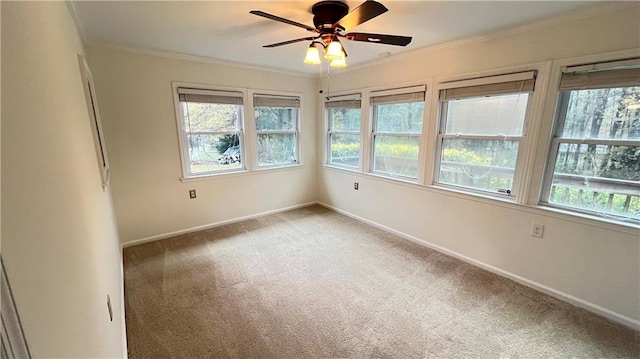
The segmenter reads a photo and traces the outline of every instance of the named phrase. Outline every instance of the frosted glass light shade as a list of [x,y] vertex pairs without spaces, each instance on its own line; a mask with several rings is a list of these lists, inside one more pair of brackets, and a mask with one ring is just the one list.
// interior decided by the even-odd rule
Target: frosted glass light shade
[[305,64],[320,64],[321,60],[319,50],[313,43],[307,50],[306,55],[304,61]]
[[325,58],[331,60],[338,60],[342,58],[343,56],[343,51],[342,46],[338,40],[333,40],[328,46],[326,51]]
[[342,53],[342,57],[339,59],[332,60],[330,63],[330,66],[335,67],[346,67],[347,65],[346,60],[346,56],[343,51]]

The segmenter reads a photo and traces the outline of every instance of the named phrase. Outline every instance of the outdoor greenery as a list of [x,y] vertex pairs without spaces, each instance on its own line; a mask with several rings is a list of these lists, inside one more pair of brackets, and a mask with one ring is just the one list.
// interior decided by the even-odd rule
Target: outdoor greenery
[[[640,87],[617,88],[571,91],[565,120],[561,135],[564,138],[591,139],[613,139],[636,140],[640,139]],[[640,181],[640,146],[630,146],[565,144],[560,147],[555,168],[555,173],[578,174],[599,177]]]
[[255,107],[256,130],[258,131],[257,143],[258,161],[259,165],[292,163],[297,161],[297,139],[294,133],[282,131],[294,131],[297,129],[298,113],[299,109],[290,107]]

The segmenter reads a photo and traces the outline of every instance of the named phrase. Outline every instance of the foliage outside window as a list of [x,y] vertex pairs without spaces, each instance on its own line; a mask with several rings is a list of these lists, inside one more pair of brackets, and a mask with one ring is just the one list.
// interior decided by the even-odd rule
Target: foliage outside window
[[350,95],[333,98],[325,103],[326,113],[328,121],[328,142],[329,140],[327,163],[332,165],[336,165],[355,169],[359,168],[360,150],[361,109],[361,102],[358,95]]
[[529,102],[534,85],[535,72],[490,77],[482,79],[482,85],[463,86],[469,81],[448,84],[451,86],[460,86],[440,90],[441,114],[439,138],[439,157],[437,183],[491,193],[514,194],[514,183],[518,154],[520,149]]
[[553,140],[547,179],[543,201],[551,205],[610,218],[640,223],[640,67],[603,70],[573,71],[569,69],[563,73],[560,86],[559,108],[555,136]]
[[242,126],[242,110],[243,98],[241,92],[229,92],[182,88],[178,88],[179,107],[182,123],[183,160],[187,176],[197,176],[234,170],[244,169],[243,161],[242,144],[243,135]]
[[410,179],[418,179],[418,162],[419,148],[424,116],[425,89],[423,85],[407,90],[412,92],[399,92],[395,90],[372,93],[370,99],[373,128],[372,129],[373,157],[372,170],[373,172],[395,177],[404,177]]
[[257,138],[258,166],[276,166],[289,165],[298,163],[298,145],[299,129],[298,131],[300,101],[299,97],[293,97],[255,94],[253,99]]

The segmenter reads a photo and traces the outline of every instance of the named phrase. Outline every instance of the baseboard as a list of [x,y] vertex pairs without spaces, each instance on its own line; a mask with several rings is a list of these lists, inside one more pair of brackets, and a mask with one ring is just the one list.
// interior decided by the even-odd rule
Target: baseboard
[[573,305],[587,310],[635,330],[640,332],[640,321],[628,317],[608,309],[582,299],[547,286],[493,266],[458,253],[443,247],[380,224],[337,208],[322,202],[317,202],[317,204],[336,212],[394,234],[415,243],[432,249],[504,277],[543,293]]
[[121,286],[120,291],[121,289],[120,298],[121,308],[120,313],[121,311],[122,330],[122,334],[121,332],[122,337],[123,349],[122,358],[128,359],[128,343],[127,338],[126,327],[125,306],[126,308],[125,299],[125,289],[124,266],[124,258],[123,249],[121,245],[120,252],[120,264]]
[[121,247],[125,248],[145,243],[164,239],[199,231],[239,222],[264,216],[278,213],[300,208],[306,207],[320,203],[313,201],[291,206],[277,209],[244,216],[222,221],[176,231],[152,236],[121,243]]

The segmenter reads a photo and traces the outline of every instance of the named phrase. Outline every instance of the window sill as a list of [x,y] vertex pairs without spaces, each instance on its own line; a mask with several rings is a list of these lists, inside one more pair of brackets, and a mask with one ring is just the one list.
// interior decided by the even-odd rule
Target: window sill
[[499,206],[522,212],[573,222],[581,224],[634,235],[640,234],[640,226],[631,223],[609,220],[604,218],[546,206],[544,205],[530,205],[515,202],[515,196],[496,196],[467,191],[436,185],[424,185],[414,182],[379,175],[372,173],[365,173],[361,172],[328,165],[324,164],[323,167],[328,170],[352,174],[382,182],[430,192],[445,196],[450,196],[458,198],[477,202],[489,205]]
[[346,166],[342,166],[335,164],[328,164],[326,163],[321,166],[328,168],[350,172],[362,173],[359,168],[357,168]]
[[184,177],[178,178],[182,183],[186,183],[208,181],[224,178],[230,178],[235,177],[248,176],[265,173],[292,170],[298,170],[306,166],[303,164],[298,163],[293,165],[279,166],[274,166],[258,168],[254,170],[241,170],[210,174],[198,176]]

